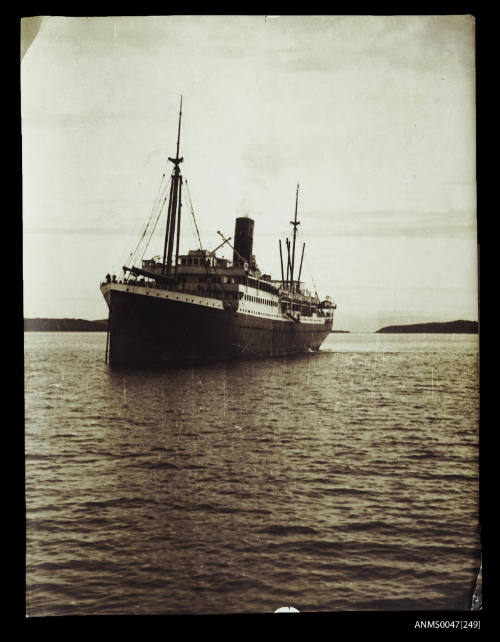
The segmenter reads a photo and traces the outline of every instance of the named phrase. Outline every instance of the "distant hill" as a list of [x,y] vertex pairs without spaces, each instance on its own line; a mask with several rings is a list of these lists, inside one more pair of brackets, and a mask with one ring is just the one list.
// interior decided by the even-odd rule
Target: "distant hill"
[[107,331],[107,319],[92,321],[81,319],[61,319],[39,318],[24,319],[24,331],[58,331],[56,332],[67,331],[80,332]]
[[458,334],[467,333],[478,334],[478,322],[474,321],[456,320],[457,321],[445,322],[436,322],[384,327],[376,331],[379,333],[454,333]]

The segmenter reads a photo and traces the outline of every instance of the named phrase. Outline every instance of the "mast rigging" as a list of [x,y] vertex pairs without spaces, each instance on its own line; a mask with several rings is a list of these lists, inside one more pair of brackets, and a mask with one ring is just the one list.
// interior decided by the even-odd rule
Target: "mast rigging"
[[298,195],[299,189],[299,184],[297,184],[296,195],[295,212],[294,217],[294,221],[289,221],[293,226],[293,244],[292,248],[291,269],[291,276],[290,278],[292,289],[294,284],[294,278],[295,256],[295,250],[297,229],[297,225],[301,225],[297,220]]
[[174,164],[169,201],[163,260],[163,266],[164,274],[170,275],[172,268],[172,256],[177,226],[177,236],[175,262],[175,275],[177,274],[177,270],[181,213],[182,202],[181,204],[182,184],[183,181],[179,166],[183,162],[183,158],[179,156],[182,109],[182,97],[181,95],[178,128],[178,132],[175,158],[169,157],[168,160]]

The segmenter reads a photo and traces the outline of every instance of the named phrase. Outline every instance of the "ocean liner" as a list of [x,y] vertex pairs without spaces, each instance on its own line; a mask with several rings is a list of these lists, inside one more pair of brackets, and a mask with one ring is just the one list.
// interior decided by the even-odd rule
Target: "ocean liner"
[[[297,187],[291,239],[286,238],[286,252],[279,240],[281,278],[276,280],[261,272],[252,253],[254,221],[247,217],[236,218],[233,243],[219,232],[222,242],[212,252],[202,247],[187,184],[179,169],[183,159],[179,154],[182,108],[181,98],[178,126],[176,156],[168,159],[173,165],[170,181],[158,193],[155,206],[141,238],[148,244],[164,205],[168,201],[163,255],[146,260],[135,251],[119,276],[107,274],[100,287],[109,310],[105,360],[112,366],[152,366],[249,357],[270,357],[317,351],[326,337],[332,330],[335,304],[330,297],[321,298],[305,289],[301,276],[305,242],[302,246],[300,262],[296,261],[297,213],[299,186]],[[191,250],[186,254],[179,254],[179,244],[183,190],[187,195],[199,243],[199,249]],[[227,244],[232,250],[232,261],[217,256],[216,252]]]

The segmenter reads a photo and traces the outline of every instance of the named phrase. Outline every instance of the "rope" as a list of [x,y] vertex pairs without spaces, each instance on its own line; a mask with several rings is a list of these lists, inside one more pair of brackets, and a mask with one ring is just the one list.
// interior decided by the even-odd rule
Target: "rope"
[[[310,265],[306,259],[305,254],[307,253],[304,253],[304,261],[305,265],[303,265],[303,269],[302,273],[304,273],[304,271],[307,265],[307,271],[312,282],[314,287],[316,297],[317,295],[318,297],[316,284],[312,273]],[[299,229],[297,235],[299,238],[299,240],[302,244],[304,241],[303,235]],[[300,248],[300,243],[299,246]]]
[[[147,249],[148,248],[156,228],[164,207],[165,203],[167,199],[167,195],[165,192],[165,196],[157,214],[155,222],[141,256],[139,262],[142,263],[142,260]],[[170,180],[165,191],[168,191],[168,185],[170,184]]]
[[183,178],[186,185],[186,189],[189,202],[190,210],[192,215],[192,219],[194,223],[195,228],[198,239],[199,245],[201,251],[203,250],[202,245],[201,239],[198,228],[191,199],[187,178]]
[[138,242],[136,247],[130,256],[129,260],[133,264],[136,259],[140,246],[142,242],[153,219],[155,211],[158,205],[158,201],[162,190],[162,186],[165,178],[165,173],[163,173],[158,190],[153,203],[150,214],[148,216],[147,221],[142,234]]
[[[138,260],[140,264],[155,232],[166,202],[168,195],[168,190],[171,180],[164,184],[166,174],[163,173],[161,181],[145,226],[141,236],[134,250],[130,254],[128,259],[132,268]],[[222,301],[228,301],[232,310],[236,311],[237,307],[224,287],[223,278],[218,272],[216,265],[207,265],[203,255],[203,262],[207,277],[211,276],[211,268],[214,275],[220,278],[220,284],[222,292]],[[203,252],[203,247],[199,230],[196,220],[188,183],[187,179],[184,176],[184,183],[186,187],[184,194],[187,194],[187,203],[191,212],[192,220],[198,241],[200,251]],[[149,231],[149,235],[142,249],[142,245]],[[120,278],[124,278],[124,272],[122,268]]]
[[[164,207],[165,201],[168,196],[168,191],[172,177],[169,178],[163,185],[159,192],[155,201],[149,221],[134,254],[133,261],[134,265],[141,261],[154,233],[160,215]],[[149,229],[150,230],[148,240],[144,241]],[[163,182],[167,174],[163,174],[162,181]],[[150,228],[154,220],[153,230]],[[145,242],[145,247],[140,245]]]

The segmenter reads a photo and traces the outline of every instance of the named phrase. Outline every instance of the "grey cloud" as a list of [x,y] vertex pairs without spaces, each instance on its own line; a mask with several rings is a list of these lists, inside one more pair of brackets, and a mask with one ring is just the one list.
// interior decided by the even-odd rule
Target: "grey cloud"
[[452,239],[474,240],[477,234],[475,218],[469,213],[459,212],[412,213],[380,212],[362,212],[346,214],[341,214],[333,212],[307,212],[308,228],[311,235],[316,234],[342,236],[371,237],[375,238],[388,237],[421,238],[429,238],[444,237]]

